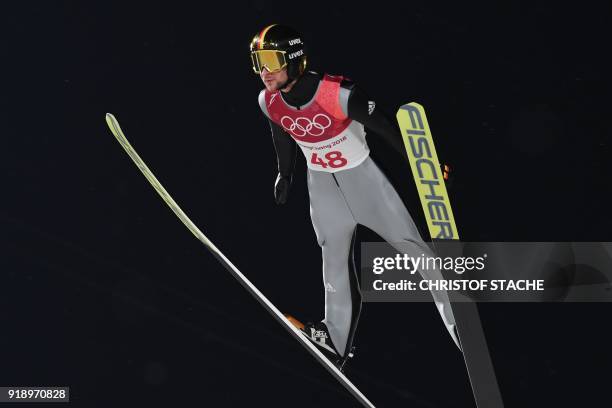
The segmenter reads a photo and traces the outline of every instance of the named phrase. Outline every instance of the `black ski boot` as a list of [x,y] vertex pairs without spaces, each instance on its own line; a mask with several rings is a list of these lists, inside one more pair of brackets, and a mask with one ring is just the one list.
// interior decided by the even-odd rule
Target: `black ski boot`
[[324,322],[309,323],[303,324],[292,316],[286,315],[287,319],[309,339],[313,344],[317,346],[324,356],[327,358],[342,372],[348,359],[353,357],[355,348],[351,346],[351,350],[345,356],[341,356],[338,352],[332,341],[328,330]]

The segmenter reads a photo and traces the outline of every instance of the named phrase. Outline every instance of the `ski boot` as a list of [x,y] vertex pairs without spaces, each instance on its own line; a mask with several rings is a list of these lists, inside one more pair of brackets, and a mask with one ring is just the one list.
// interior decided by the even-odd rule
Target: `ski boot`
[[351,347],[350,352],[346,353],[345,356],[341,356],[333,344],[325,323],[321,322],[314,323],[310,322],[304,324],[288,314],[284,316],[313,343],[322,353],[329,360],[342,372],[348,359],[354,356],[355,347]]

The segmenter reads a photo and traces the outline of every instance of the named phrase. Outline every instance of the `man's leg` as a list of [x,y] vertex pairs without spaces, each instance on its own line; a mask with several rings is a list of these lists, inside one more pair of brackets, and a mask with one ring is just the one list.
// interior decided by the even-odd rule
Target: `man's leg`
[[[415,224],[398,194],[382,172],[370,158],[350,172],[340,172],[338,179],[342,191],[357,222],[371,229],[393,246],[396,250],[414,257],[427,256],[433,256],[431,249],[424,243]],[[433,299],[446,327],[456,344],[460,347],[457,335],[455,331],[455,321],[447,292],[443,290],[431,290]],[[434,280],[444,279],[439,269],[419,270],[423,279]]]
[[356,223],[332,174],[308,170],[308,181],[311,217],[318,242],[322,249],[323,269],[323,278],[325,290],[325,318],[323,322],[327,325],[333,344],[342,357],[352,340],[361,307],[361,299],[355,272],[351,267],[352,263],[352,243],[356,227]]

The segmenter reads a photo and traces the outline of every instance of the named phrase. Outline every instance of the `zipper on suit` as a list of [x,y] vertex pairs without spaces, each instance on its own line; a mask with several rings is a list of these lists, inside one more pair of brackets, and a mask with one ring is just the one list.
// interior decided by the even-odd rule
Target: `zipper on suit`
[[340,188],[339,184],[335,175],[335,173],[331,173],[333,178],[335,182],[338,187],[339,188]]

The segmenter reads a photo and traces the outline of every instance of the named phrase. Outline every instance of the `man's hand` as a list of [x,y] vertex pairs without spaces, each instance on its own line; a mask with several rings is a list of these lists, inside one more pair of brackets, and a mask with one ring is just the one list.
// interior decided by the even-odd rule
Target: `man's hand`
[[284,176],[279,173],[275,182],[274,195],[276,203],[280,205],[286,203],[288,196],[292,180],[292,176]]
[[452,169],[449,165],[445,164],[441,164],[441,169],[444,180],[447,187],[451,187],[453,183],[454,179],[454,175]]

